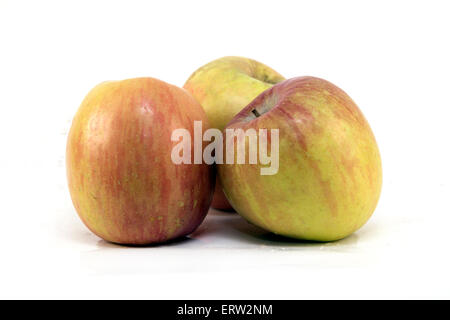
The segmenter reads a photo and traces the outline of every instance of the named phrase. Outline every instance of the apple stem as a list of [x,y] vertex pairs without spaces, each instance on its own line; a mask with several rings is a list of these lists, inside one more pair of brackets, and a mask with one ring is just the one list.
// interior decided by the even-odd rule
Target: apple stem
[[260,113],[255,109],[253,109],[252,112],[256,117],[259,117],[260,115]]

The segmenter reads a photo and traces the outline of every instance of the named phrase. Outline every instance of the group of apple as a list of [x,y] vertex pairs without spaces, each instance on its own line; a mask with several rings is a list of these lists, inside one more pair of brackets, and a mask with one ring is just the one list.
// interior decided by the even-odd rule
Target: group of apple
[[[94,233],[107,241],[123,244],[152,244],[164,242],[191,234],[201,223],[211,206],[220,210],[235,211],[249,222],[275,234],[298,239],[328,241],[344,238],[362,226],[374,212],[381,191],[382,175],[380,155],[372,130],[358,107],[346,93],[328,81],[313,77],[299,77],[286,80],[283,76],[267,66],[254,60],[240,57],[225,57],[206,64],[193,73],[182,88],[151,78],[139,78],[104,82],[92,89],[84,99],[73,120],[67,141],[66,158],[68,183],[72,201],[82,221]],[[260,175],[261,163],[208,164],[204,163],[175,163],[170,159],[175,143],[172,138],[172,132],[181,127],[194,134],[194,121],[202,121],[202,129],[215,128],[222,132],[226,129],[279,129],[279,167],[275,175]]]

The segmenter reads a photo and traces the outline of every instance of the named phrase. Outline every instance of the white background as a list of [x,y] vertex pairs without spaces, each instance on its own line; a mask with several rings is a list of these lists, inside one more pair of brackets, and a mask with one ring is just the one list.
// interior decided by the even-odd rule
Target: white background
[[[450,216],[449,128],[450,104],[450,7],[447,1],[241,1],[181,1],[177,2],[91,1],[0,1],[0,216],[0,298],[373,298],[450,298],[450,254],[449,250]],[[358,104],[371,125],[379,144],[384,168],[384,184],[379,205],[370,221],[354,235],[336,243],[312,244],[276,239],[249,225],[236,215],[212,212],[191,239],[165,246],[142,248],[121,247],[107,243],[91,234],[80,221],[71,203],[66,184],[64,161],[66,135],[72,118],[85,94],[98,82],[142,76],[151,76],[180,86],[195,69],[212,60],[227,55],[241,55],[261,61],[288,77],[311,75],[324,78],[343,88]]]

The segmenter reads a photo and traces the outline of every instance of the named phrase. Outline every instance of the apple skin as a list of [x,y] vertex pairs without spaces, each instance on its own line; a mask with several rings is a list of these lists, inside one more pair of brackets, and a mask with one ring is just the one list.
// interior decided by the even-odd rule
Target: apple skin
[[214,167],[205,164],[195,165],[182,164],[176,166],[171,160],[172,147],[178,142],[171,142],[172,129],[187,128],[193,134],[193,122],[197,120],[202,121],[204,131],[209,127],[205,113],[197,101],[185,90],[153,78],[138,78],[120,81],[104,82],[94,88],[85,98],[74,117],[68,138],[66,154],[67,177],[72,201],[82,221],[94,233],[105,240],[116,243],[138,245],[159,243],[187,235],[195,230],[203,220],[209,208],[214,188]]
[[[320,241],[331,241],[341,239],[351,234],[365,224],[375,209],[380,195],[382,182],[382,172],[380,154],[372,130],[358,107],[346,93],[328,81],[312,77],[300,77],[284,81],[263,92],[231,121],[227,128],[256,129],[279,129],[279,171],[273,175],[260,175],[261,164],[228,164],[218,165],[218,171],[226,196],[235,210],[248,221],[273,233],[293,238]],[[258,117],[252,112],[255,108],[262,115]],[[268,149],[270,153],[270,139],[268,139]],[[248,138],[246,148],[248,152]]]
[[219,179],[218,177],[216,180],[216,184],[212,202],[211,205],[212,208],[218,209],[223,211],[227,211],[234,212],[234,210],[231,204],[230,204],[223,191],[223,188]]
[[[203,66],[193,73],[183,87],[190,92],[200,103],[204,109],[210,122],[211,127],[223,130],[230,120],[256,97],[262,92],[277,83],[284,80],[284,77],[274,70],[267,66],[259,62],[252,59],[241,57],[230,56],[215,60]],[[219,179],[216,183],[216,189],[212,204],[213,208],[224,210],[233,210],[224,195]]]
[[222,189],[222,187],[218,178],[218,176],[216,176],[216,181],[214,193],[213,198],[211,205],[213,208],[218,209],[223,211],[227,211],[234,212],[234,210],[230,204],[229,203]]

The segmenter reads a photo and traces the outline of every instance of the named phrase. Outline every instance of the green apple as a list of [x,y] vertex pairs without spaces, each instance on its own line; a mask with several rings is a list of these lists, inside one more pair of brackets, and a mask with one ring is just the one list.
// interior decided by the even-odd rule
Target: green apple
[[[211,127],[223,130],[229,121],[263,91],[271,87],[284,79],[280,74],[269,67],[261,63],[251,59],[240,57],[223,57],[207,64],[200,68],[192,74],[183,87],[190,92],[200,103],[205,111],[210,123]],[[212,207],[224,210],[232,210],[230,205],[223,194],[220,181],[217,181]]]
[[[267,149],[279,151],[279,165],[275,174],[269,175],[261,175],[262,164],[218,164],[218,171],[224,191],[233,208],[246,219],[252,223],[274,233],[293,238],[322,241],[330,241],[344,238],[365,224],[375,209],[379,198],[382,182],[382,174],[380,154],[372,130],[358,107],[346,93],[328,81],[312,77],[300,77],[284,81],[263,92],[235,117],[228,125],[226,129],[256,130],[265,129],[278,130],[278,148],[272,148],[273,140],[267,139]],[[251,139],[245,139],[247,151]]]

